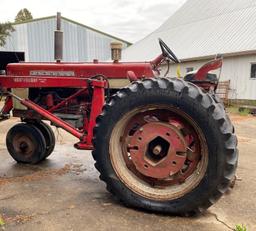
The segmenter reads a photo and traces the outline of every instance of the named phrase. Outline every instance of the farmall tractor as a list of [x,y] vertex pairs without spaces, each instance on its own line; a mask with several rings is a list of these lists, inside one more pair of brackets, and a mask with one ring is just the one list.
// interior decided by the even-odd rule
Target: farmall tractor
[[6,99],[0,115],[1,120],[8,119],[10,115],[21,118],[21,123],[14,125],[9,131],[6,137],[6,146],[11,156],[19,163],[37,164],[44,160],[53,152],[55,144],[55,137],[51,127],[44,120],[50,121],[52,125],[63,129],[76,137],[79,141],[73,147],[83,150],[92,150],[96,168],[100,173],[100,179],[106,183],[107,190],[126,205],[151,211],[185,215],[191,215],[203,211],[209,207],[225,193],[234,177],[238,159],[237,140],[234,129],[222,103],[215,94],[218,81],[217,76],[208,72],[220,68],[222,64],[222,58],[217,58],[207,63],[196,72],[189,74],[183,78],[159,77],[160,65],[165,62],[179,63],[178,59],[163,41],[159,39],[162,52],[155,60],[148,62],[120,62],[118,46],[112,49],[113,62],[100,62],[96,60],[91,63],[67,63],[61,62],[62,50],[62,34],[60,30],[60,20],[57,20],[57,31],[55,31],[55,63],[25,63],[9,64],[5,75],[0,75],[0,86]]

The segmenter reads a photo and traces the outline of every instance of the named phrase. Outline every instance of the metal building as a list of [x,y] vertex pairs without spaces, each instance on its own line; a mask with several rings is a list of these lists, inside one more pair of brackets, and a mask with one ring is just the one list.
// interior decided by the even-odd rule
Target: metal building
[[[161,52],[158,43],[158,38],[162,38],[181,60],[181,71],[184,76],[187,71],[195,70],[217,54],[217,53],[224,54],[224,63],[220,79],[220,81],[231,80],[231,89],[228,96],[232,99],[237,99],[256,100],[256,5],[256,1],[250,0],[188,0],[183,6],[155,31],[145,38],[126,49],[123,54],[124,60],[136,60],[141,61],[150,60]],[[176,76],[176,68],[174,64],[171,69],[171,76]]]
[[[64,32],[63,61],[74,61],[72,62],[81,61],[90,61],[94,59],[104,60],[108,60],[111,58],[110,43],[113,41],[118,41],[122,43],[124,48],[131,45],[129,42],[92,28],[64,17],[61,18],[62,30]],[[52,16],[19,23],[13,24],[15,30],[7,40],[5,47],[0,47],[0,51],[14,51],[25,52],[25,60],[28,61],[39,62],[54,61],[54,31],[56,28],[56,16]]]

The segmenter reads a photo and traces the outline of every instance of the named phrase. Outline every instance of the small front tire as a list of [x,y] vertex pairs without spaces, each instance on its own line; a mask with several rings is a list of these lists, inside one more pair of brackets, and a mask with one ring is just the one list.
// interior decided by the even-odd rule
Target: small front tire
[[54,150],[56,141],[54,133],[51,127],[47,124],[42,121],[36,122],[38,121],[29,121],[28,124],[32,124],[31,125],[36,127],[40,130],[44,137],[46,142],[46,149],[43,160],[44,159],[45,159],[52,154],[53,150]]
[[46,142],[44,137],[42,133],[37,127],[29,125],[30,124],[21,123],[12,127],[8,132],[6,138],[6,144],[8,151],[13,158],[15,160],[19,163],[32,164],[36,164],[43,160],[46,149]]

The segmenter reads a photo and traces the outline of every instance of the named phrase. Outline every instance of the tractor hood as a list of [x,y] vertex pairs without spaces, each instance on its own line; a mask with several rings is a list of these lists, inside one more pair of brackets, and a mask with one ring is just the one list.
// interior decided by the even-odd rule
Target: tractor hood
[[125,63],[120,62],[116,63],[21,63],[9,64],[7,67],[7,75],[18,76],[37,76],[58,77],[70,77],[74,76],[75,77],[90,78],[99,74],[104,76],[110,79],[126,79],[129,71],[133,72],[138,79],[146,77],[153,77],[154,75],[151,63],[147,62],[141,63]]

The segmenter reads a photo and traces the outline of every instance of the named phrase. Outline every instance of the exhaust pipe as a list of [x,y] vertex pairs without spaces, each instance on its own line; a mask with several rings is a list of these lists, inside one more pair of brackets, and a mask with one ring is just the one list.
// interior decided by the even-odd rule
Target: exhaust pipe
[[122,46],[123,46],[121,42],[111,42],[110,46],[111,48],[111,56],[112,60],[116,63],[120,61],[121,60]]
[[56,29],[54,32],[54,58],[58,64],[59,63],[60,63],[63,58],[63,31],[61,31],[61,13],[59,12],[57,12],[56,20],[56,24],[57,28]]

